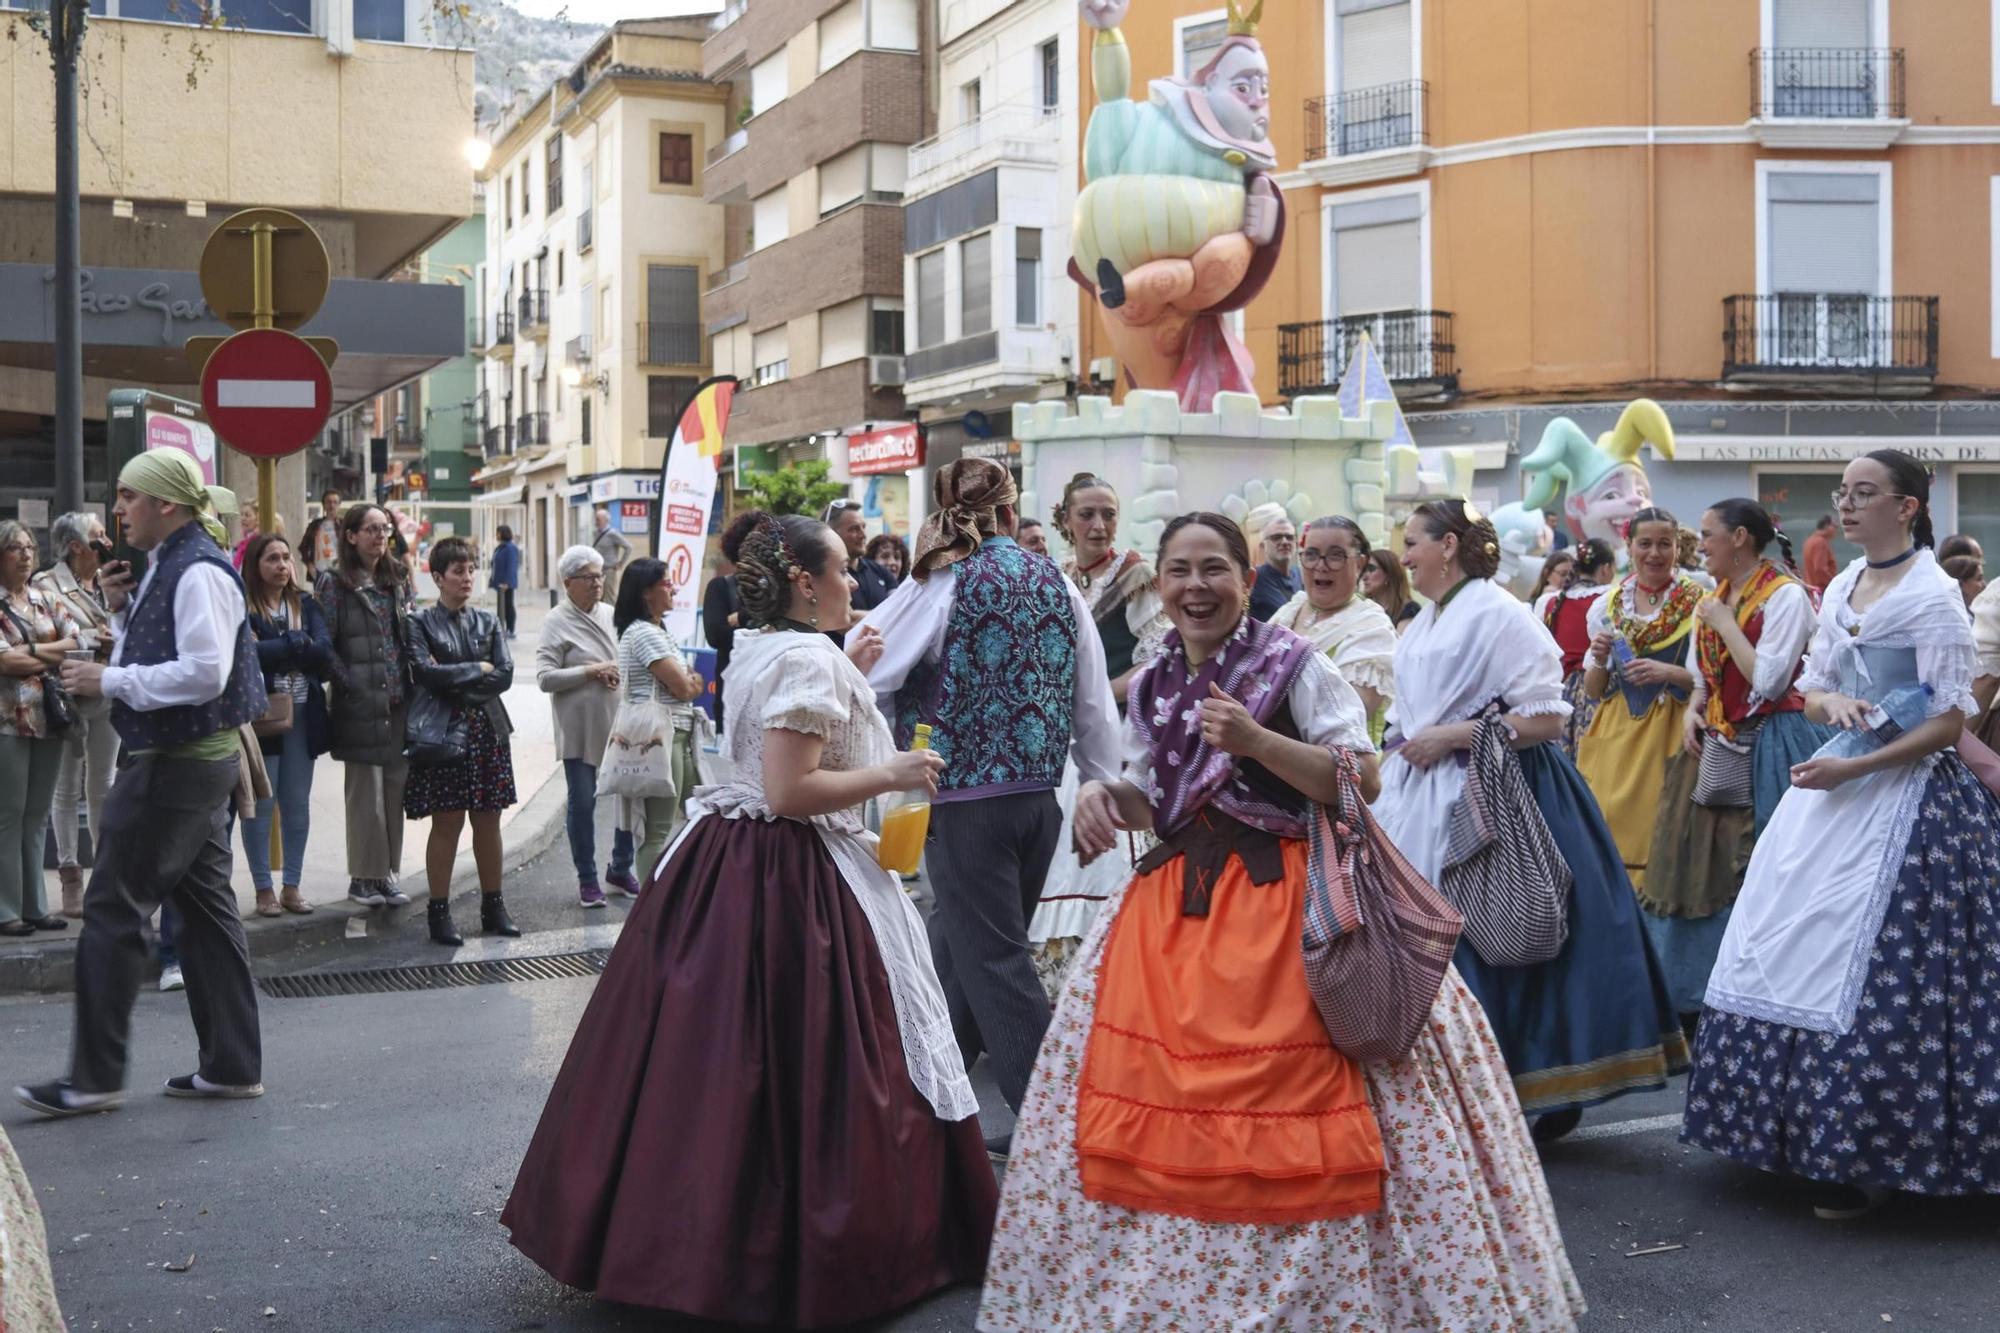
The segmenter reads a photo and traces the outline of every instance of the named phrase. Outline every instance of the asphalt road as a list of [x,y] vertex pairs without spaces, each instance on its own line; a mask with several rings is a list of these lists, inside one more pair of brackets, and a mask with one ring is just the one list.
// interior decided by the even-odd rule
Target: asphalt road
[[[598,1302],[560,1287],[512,1250],[496,1218],[593,981],[579,979],[263,1004],[268,1095],[257,1102],[209,1104],[167,1100],[152,1091],[192,1066],[193,1037],[180,996],[143,995],[134,1036],[133,1100],[119,1113],[67,1122],[41,1122],[8,1103],[0,1115],[42,1198],[64,1308],[74,1329],[245,1330],[681,1330],[709,1327]],[[1570,1253],[1592,1305],[1586,1329],[1776,1333],[1874,1329],[2000,1329],[1994,1244],[2000,1203],[1902,1200],[1856,1223],[1817,1222],[1795,1188],[1677,1144],[1678,1090],[1624,1099],[1587,1116],[1583,1131],[1545,1154]],[[516,947],[546,953],[603,943],[623,913],[575,910],[566,855],[560,849],[510,880],[509,901],[538,931]],[[61,1072],[70,1020],[64,999],[0,999],[0,1081],[8,1086]],[[286,960],[322,968],[447,958],[421,940],[421,916],[406,912],[319,958]],[[972,1328],[976,1291],[950,1291],[875,1328],[908,1331]],[[975,1074],[990,1130],[1007,1120],[982,1066]],[[498,947],[472,940],[466,956],[485,956]],[[1685,1248],[1627,1257],[1662,1244]]]

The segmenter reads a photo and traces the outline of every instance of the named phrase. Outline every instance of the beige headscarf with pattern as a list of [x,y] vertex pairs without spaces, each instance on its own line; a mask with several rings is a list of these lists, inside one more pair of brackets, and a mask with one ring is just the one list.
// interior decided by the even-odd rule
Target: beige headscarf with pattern
[[930,573],[971,556],[993,531],[997,508],[1018,505],[1019,493],[1011,474],[1005,466],[988,459],[964,458],[947,465],[935,474],[932,487],[934,509],[918,533],[912,575],[922,582]]

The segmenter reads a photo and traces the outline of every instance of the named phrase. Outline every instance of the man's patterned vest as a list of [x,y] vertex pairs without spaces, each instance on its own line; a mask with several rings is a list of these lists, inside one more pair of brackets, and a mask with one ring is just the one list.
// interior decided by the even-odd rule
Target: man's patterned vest
[[[169,750],[206,740],[220,732],[254,721],[268,708],[268,696],[256,653],[255,638],[246,616],[240,618],[231,673],[220,696],[203,704],[141,712],[114,701],[111,721],[128,752]],[[198,524],[189,522],[174,532],[152,554],[153,574],[143,596],[127,612],[123,632],[120,666],[156,665],[177,659],[174,611],[175,592],[182,577],[198,563],[208,563],[225,571],[241,588],[241,581],[225,556]]]
[[898,743],[907,748],[918,722],[934,727],[931,745],[946,760],[937,801],[954,801],[1059,787],[1071,740],[1079,631],[1066,578],[1053,561],[1033,556],[1007,537],[989,538],[973,556],[948,567],[957,584],[939,663],[924,662],[911,672],[896,700]]

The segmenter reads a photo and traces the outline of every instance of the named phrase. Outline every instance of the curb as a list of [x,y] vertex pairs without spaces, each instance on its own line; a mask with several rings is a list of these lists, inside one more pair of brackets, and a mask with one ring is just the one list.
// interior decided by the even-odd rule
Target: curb
[[[316,905],[313,914],[273,918],[247,917],[243,921],[252,967],[296,949],[310,948],[344,939],[349,920],[370,919],[378,910],[342,900]],[[0,995],[67,993],[73,989],[79,922],[72,922],[72,928],[46,943],[0,946]],[[546,780],[503,831],[503,874],[517,870],[547,851],[563,833],[568,791],[560,770]],[[477,889],[477,868],[469,848],[453,864],[452,895]],[[424,899],[421,884],[411,894],[419,905]]]

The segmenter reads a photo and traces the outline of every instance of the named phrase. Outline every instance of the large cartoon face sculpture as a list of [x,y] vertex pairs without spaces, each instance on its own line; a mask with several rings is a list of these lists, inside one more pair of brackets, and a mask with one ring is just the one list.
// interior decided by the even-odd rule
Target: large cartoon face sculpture
[[1621,548],[1632,517],[1651,502],[1650,486],[1637,457],[1642,446],[1648,444],[1668,460],[1674,457],[1674,433],[1664,410],[1652,400],[1639,399],[1627,406],[1614,428],[1593,443],[1567,416],[1551,420],[1535,450],[1520,463],[1525,489],[1523,504],[1530,508],[1544,508],[1553,502],[1560,487],[1564,493],[1563,514],[1571,534],[1578,539],[1599,538]]
[[1260,47],[1251,42],[1237,42],[1230,45],[1205,71],[1202,86],[1215,118],[1230,138],[1248,144],[1267,143],[1270,123],[1270,71],[1268,61]]

